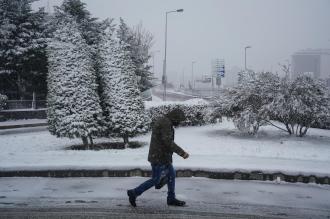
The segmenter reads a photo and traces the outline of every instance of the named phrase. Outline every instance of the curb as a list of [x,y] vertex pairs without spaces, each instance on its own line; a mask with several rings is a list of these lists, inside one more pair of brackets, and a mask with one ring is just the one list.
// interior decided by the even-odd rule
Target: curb
[[[314,183],[319,184],[330,185],[330,176],[320,177],[313,175],[305,176],[307,175],[290,175],[284,174],[280,172],[272,173],[264,173],[260,171],[244,172],[220,172],[197,170],[197,171],[186,169],[176,170],[177,177],[203,177],[213,179],[241,180],[247,180],[270,181],[280,181],[294,183]],[[125,170],[109,170],[105,169],[101,170],[85,170],[55,170],[33,171],[0,171],[0,177],[56,177],[60,178],[69,177],[130,177],[134,176],[149,177],[152,175],[150,170],[135,169]]]
[[0,126],[0,130],[11,129],[19,128],[32,127],[46,126],[49,124],[45,123],[36,123],[32,124],[26,124],[14,125],[10,125]]

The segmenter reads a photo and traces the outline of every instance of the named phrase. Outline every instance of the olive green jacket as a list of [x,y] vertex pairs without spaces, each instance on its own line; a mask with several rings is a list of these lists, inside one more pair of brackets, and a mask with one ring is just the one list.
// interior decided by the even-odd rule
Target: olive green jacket
[[150,146],[149,150],[148,161],[153,164],[168,164],[172,163],[172,156],[173,152],[174,152],[183,157],[186,152],[174,142],[174,130],[173,125],[171,120],[168,116],[164,116],[155,121],[152,128],[152,132]]

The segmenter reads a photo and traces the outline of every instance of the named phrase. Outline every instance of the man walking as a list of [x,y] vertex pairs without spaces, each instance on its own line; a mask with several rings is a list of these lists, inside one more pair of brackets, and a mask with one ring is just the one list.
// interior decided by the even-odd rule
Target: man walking
[[152,171],[152,178],[146,181],[134,189],[128,190],[127,194],[129,197],[129,201],[132,206],[136,207],[136,198],[144,192],[154,186],[157,189],[159,189],[166,184],[168,185],[168,189],[167,204],[175,206],[184,206],[186,202],[176,199],[175,194],[175,176],[176,174],[172,164],[172,155],[174,151],[176,153],[185,159],[189,158],[189,154],[187,153],[174,142],[174,130],[173,126],[178,126],[180,122],[185,121],[185,116],[183,111],[179,109],[175,109],[170,112],[164,116],[156,120],[152,127],[152,132],[150,145],[148,157],[148,161],[151,163]]

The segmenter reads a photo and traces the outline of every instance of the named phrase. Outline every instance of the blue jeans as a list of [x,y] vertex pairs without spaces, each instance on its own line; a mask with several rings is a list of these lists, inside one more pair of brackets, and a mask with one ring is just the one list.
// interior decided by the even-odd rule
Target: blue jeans
[[134,192],[136,196],[140,195],[145,191],[149,189],[154,186],[159,184],[162,177],[164,176],[168,177],[168,183],[167,181],[168,191],[168,199],[171,200],[175,198],[175,172],[174,168],[172,164],[162,165],[151,164],[152,170],[152,178],[146,181],[134,189]]

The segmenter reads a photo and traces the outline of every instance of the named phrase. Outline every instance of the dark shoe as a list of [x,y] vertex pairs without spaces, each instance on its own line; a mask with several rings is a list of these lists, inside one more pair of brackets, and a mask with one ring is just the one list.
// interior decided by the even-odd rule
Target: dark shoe
[[160,182],[158,183],[160,184],[155,185],[156,190],[157,189],[161,189],[164,185],[166,185],[168,181],[168,177],[164,176],[166,177],[161,178]]
[[127,195],[129,196],[129,200],[130,204],[134,207],[136,207],[136,196],[134,192],[134,190],[127,190]]
[[186,203],[183,201],[177,200],[179,199],[173,198],[175,199],[167,199],[167,205],[176,206],[184,206]]

